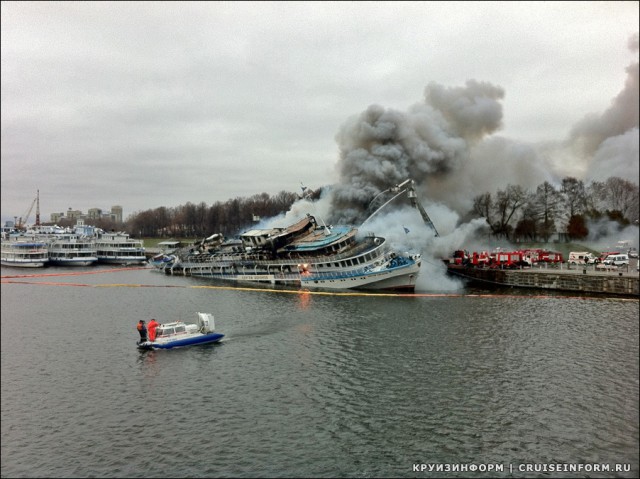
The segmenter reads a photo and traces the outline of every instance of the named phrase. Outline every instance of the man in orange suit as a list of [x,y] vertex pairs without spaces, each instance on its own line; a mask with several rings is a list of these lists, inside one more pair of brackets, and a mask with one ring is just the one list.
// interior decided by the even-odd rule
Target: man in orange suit
[[149,332],[149,337],[150,341],[155,341],[156,337],[156,329],[159,325],[159,324],[155,319],[151,319],[147,326],[148,334]]

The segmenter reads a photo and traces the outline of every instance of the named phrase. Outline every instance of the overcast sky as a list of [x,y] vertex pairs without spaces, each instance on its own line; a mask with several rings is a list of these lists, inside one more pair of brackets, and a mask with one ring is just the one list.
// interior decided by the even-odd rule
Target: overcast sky
[[[385,112],[415,112],[416,104],[443,111],[442,103],[481,89],[493,108],[493,122],[476,135],[470,157],[528,153],[530,162],[544,157],[558,178],[565,173],[588,180],[592,165],[603,155],[604,138],[625,139],[624,155],[612,171],[638,182],[638,2],[336,2],[224,2],[168,3],[140,2],[2,2],[1,23],[1,209],[3,221],[25,214],[39,189],[42,221],[48,221],[51,212],[122,205],[125,215],[155,207],[219,201],[265,192],[298,191],[301,182],[312,188],[349,181],[343,163],[353,142],[344,140],[359,123],[354,119]],[[617,104],[632,109],[623,126],[600,136],[581,165],[567,149],[567,141],[580,137],[585,145],[588,121],[608,122]],[[606,144],[620,154],[620,144]],[[447,194],[437,198],[447,204]]]

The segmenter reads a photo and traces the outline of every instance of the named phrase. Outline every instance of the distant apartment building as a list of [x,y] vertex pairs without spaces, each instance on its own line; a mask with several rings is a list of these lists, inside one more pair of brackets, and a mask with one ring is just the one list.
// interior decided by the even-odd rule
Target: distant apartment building
[[109,219],[117,223],[123,223],[123,208],[119,204],[111,207],[110,212],[105,212],[100,208],[91,208],[88,210],[86,215],[80,210],[74,210],[70,207],[67,212],[53,213],[50,216],[51,222],[56,223],[64,219],[74,220],[85,219],[90,220]]
[[98,208],[90,208],[87,213],[87,219],[89,219],[93,220],[100,219],[102,216],[102,209]]
[[111,207],[111,215],[115,222],[120,223],[124,222],[123,221],[123,209],[120,205],[116,205]]
[[52,213],[50,216],[50,221],[54,223],[58,223],[61,219],[65,218],[64,212],[59,212],[61,213]]
[[67,211],[66,216],[69,219],[74,219],[79,218],[83,216],[83,214],[81,210],[72,210],[70,207]]

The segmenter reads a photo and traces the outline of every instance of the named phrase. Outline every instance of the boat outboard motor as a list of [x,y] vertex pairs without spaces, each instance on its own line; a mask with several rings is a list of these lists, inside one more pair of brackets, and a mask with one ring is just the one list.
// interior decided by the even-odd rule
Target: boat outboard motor
[[209,313],[198,313],[199,320],[198,321],[199,331],[203,333],[214,332],[214,320],[213,316]]

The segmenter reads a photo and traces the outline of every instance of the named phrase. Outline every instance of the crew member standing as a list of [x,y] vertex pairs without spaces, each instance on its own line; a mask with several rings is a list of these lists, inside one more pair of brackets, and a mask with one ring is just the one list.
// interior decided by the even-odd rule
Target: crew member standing
[[159,325],[159,324],[155,319],[151,319],[147,327],[149,333],[149,337],[150,341],[155,341],[156,337],[156,329]]
[[143,342],[147,341],[147,329],[145,325],[145,321],[141,319],[137,325],[137,329],[140,335],[140,342]]

